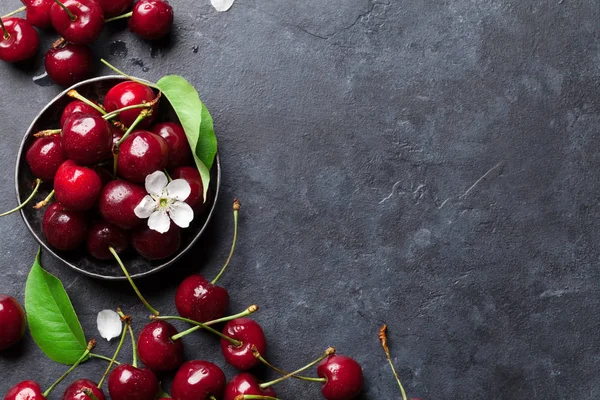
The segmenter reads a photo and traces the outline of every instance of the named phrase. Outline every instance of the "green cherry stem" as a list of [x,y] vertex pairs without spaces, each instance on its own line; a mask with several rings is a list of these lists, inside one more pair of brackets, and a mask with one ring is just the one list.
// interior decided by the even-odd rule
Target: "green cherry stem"
[[312,362],[305,366],[293,372],[272,381],[265,383],[259,385],[263,389],[267,388],[287,379],[292,377],[310,368],[323,360],[329,356],[335,354],[335,350],[332,346],[326,350],[324,354]]
[[31,201],[38,191],[42,182],[39,178],[34,182],[36,182],[35,186],[32,192],[28,198],[22,203],[18,206],[9,211],[0,214],[0,217],[2,217],[10,214],[20,210],[24,207]]
[[121,144],[129,135],[143,119],[152,114],[152,108],[142,110],[138,116],[132,124],[127,130],[119,141],[114,145],[112,150],[113,154],[113,177],[117,177],[117,170],[119,150]]
[[128,13],[117,16],[107,19],[105,19],[105,23],[111,22],[122,19],[129,18],[133,15],[133,12],[128,12]]
[[121,363],[108,357],[98,354],[94,353],[90,353],[90,357],[93,358],[104,360],[109,362],[113,362],[115,364],[120,365]]
[[236,396],[234,400],[279,400],[279,398],[271,397],[272,396],[257,395],[253,395],[243,394],[245,395],[240,395]]
[[144,82],[137,79],[125,73],[114,66],[104,59],[99,60],[109,68],[118,74],[123,76],[133,81],[150,87],[155,89],[160,90],[155,84],[148,82]]
[[10,35],[6,28],[2,19],[1,17],[0,19],[0,28],[2,29],[3,33],[3,39],[6,40],[10,39],[11,36]]
[[93,108],[99,112],[103,115],[107,114],[107,113],[102,107],[90,100],[83,96],[75,90],[70,90],[67,94],[68,96],[81,101]]
[[60,129],[50,129],[46,130],[43,130],[36,133],[33,136],[37,138],[43,137],[47,137],[62,133],[62,130]]
[[[151,317],[152,319],[157,320],[163,320],[170,319],[179,320],[193,324],[197,325],[198,329],[202,328],[228,341],[236,347],[240,347],[243,343],[232,338],[205,324],[185,318],[172,316],[173,317],[158,317]],[[192,332],[189,328],[188,330],[180,333],[171,337],[171,340],[177,340],[186,335]]]
[[[128,332],[129,332],[132,344],[133,357],[132,364],[133,367],[137,368],[138,365],[137,360],[137,346],[135,336],[133,330],[131,326],[131,321],[130,322],[127,327]],[[130,317],[125,315],[120,308],[119,309],[118,307],[117,312],[122,319],[127,319],[131,320],[131,319]]]
[[166,176],[168,180],[168,182],[172,182],[173,179],[172,178],[168,172],[167,169],[164,169],[163,171]]
[[160,100],[161,94],[160,92],[152,101],[139,104],[132,105],[121,108],[106,114],[102,117],[104,118],[102,119],[109,120],[117,116],[121,113],[128,110],[143,108],[151,108]]
[[77,18],[62,2],[58,0],[54,0],[55,2],[56,3],[68,14],[71,21],[76,21],[77,19]]
[[159,399],[166,398],[171,398],[171,396],[166,392],[161,387],[160,390],[159,394],[157,398]]
[[391,368],[393,373],[401,392],[403,400],[407,400],[407,396],[402,384],[397,373],[392,361],[389,349],[387,342],[387,325],[384,324],[380,330],[378,336],[385,353],[388,362]]
[[[109,359],[109,364],[97,386],[100,390],[114,363],[116,363],[116,359],[118,356],[124,343],[127,332],[126,327],[131,324],[131,318],[125,318],[121,317],[126,326],[122,330],[121,337],[118,346],[113,355],[112,359]],[[120,316],[122,315],[121,309],[117,309]],[[97,356],[92,354],[92,357],[99,357]]]
[[35,204],[34,207],[36,209],[40,209],[46,206],[51,200],[55,194],[55,190],[53,189],[45,199]]
[[17,14],[21,12],[26,10],[26,6],[23,6],[1,17],[3,20],[3,18],[7,18]]
[[[289,375],[289,373],[272,365],[265,359],[262,356],[258,351],[258,349],[253,345],[251,350],[254,356],[266,366],[283,375]],[[326,378],[318,378],[302,376],[298,375],[294,375],[293,378],[306,381],[317,382],[326,382]]]
[[150,305],[141,293],[131,277],[128,272],[118,254],[113,247],[109,247],[109,251],[112,253],[122,270],[130,284],[134,290],[138,297],[148,310],[156,316],[160,315],[160,312],[158,311]]
[[233,204],[234,228],[234,234],[231,248],[227,259],[224,265],[218,274],[211,282],[214,286],[221,277],[227,268],[231,260],[235,250],[238,234],[238,219],[239,211],[241,207],[241,204],[237,198],[235,198]]
[[87,359],[91,351],[96,345],[96,341],[97,340],[93,339],[88,342],[86,350],[84,352],[78,360],[56,381],[43,393],[44,398],[47,398],[51,391],[67,377],[68,377],[70,373],[74,371],[81,363]]
[[92,400],[99,400],[95,395],[93,392],[93,391],[86,387],[85,386],[82,390],[84,394]]
[[216,397],[215,397],[212,395],[210,395],[209,398],[211,400],[217,400]]

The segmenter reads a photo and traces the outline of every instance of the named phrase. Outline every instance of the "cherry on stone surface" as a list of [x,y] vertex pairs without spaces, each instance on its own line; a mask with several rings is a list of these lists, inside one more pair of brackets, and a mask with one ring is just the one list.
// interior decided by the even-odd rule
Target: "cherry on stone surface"
[[180,228],[172,222],[169,229],[166,233],[162,234],[145,226],[138,229],[132,233],[132,244],[136,251],[145,258],[149,260],[160,260],[171,256],[175,254],[179,248],[180,244]]
[[223,400],[236,400],[237,396],[244,395],[258,395],[276,397],[274,390],[270,387],[263,389],[261,388],[259,383],[255,377],[249,373],[244,373],[246,372],[237,375],[227,384],[224,395]]
[[327,380],[323,385],[322,390],[323,396],[328,400],[348,400],[356,398],[361,392],[363,385],[363,374],[362,369],[358,363],[353,359],[349,357],[341,355],[331,355],[319,363],[317,370],[318,376]]
[[102,390],[98,388],[96,383],[88,379],[80,379],[68,386],[63,395],[62,400],[92,400],[85,394],[84,389],[90,390],[98,400],[107,400]]
[[92,52],[88,46],[67,43],[56,48],[50,49],[45,56],[45,69],[51,79],[59,85],[66,87],[73,85],[90,77],[93,71],[94,58]]
[[134,210],[135,208],[147,194],[146,190],[142,187],[130,182],[122,180],[113,180],[105,185],[100,195],[99,202],[99,209],[101,214],[105,220],[123,229],[131,229],[142,224],[144,221],[136,216]]
[[177,329],[172,325],[165,321],[153,321],[146,325],[139,334],[138,341],[138,354],[140,359],[147,367],[156,372],[169,371],[174,370],[182,364],[184,347],[182,340],[171,340],[171,337],[178,333]]
[[97,163],[106,159],[111,152],[112,148],[112,130],[110,124],[100,116],[96,115],[80,113],[75,113],[66,119],[62,131],[62,146],[68,158],[73,160],[82,165],[89,165]]
[[101,7],[104,13],[104,17],[107,19],[120,15],[126,12],[131,8],[133,4],[133,0],[97,0]]
[[168,35],[172,28],[174,16],[173,9],[167,0],[140,0],[133,8],[131,17],[129,21],[129,27],[130,31],[147,40],[156,40],[164,37]]
[[51,246],[57,249],[65,251],[76,249],[85,239],[87,230],[87,222],[83,214],[73,211],[67,209],[59,203],[52,203],[46,210],[44,214],[42,226],[46,239]]
[[156,171],[164,169],[168,162],[168,146],[166,141],[161,136],[148,131],[140,130],[132,133],[121,143],[117,163],[117,172],[119,176],[132,182],[143,183],[146,177]]
[[167,143],[169,151],[169,155],[168,168],[176,168],[182,166],[191,164],[193,162],[191,150],[183,127],[179,124],[171,122],[163,122],[152,127],[151,131],[164,138]]
[[102,116],[102,115],[98,110],[82,101],[78,100],[74,100],[69,103],[64,109],[61,116],[60,123],[60,127],[62,128],[65,122],[72,114],[77,113],[82,113],[91,115]]
[[77,165],[73,160],[66,160],[57,170],[54,181],[54,188],[57,201],[67,208],[76,211],[84,211],[92,208],[95,204],[99,196],[102,189],[102,182],[100,177],[96,171],[90,168]]
[[[152,102],[156,96],[153,90],[149,87],[140,83],[131,81],[126,81],[118,84],[111,88],[107,93],[104,100],[104,104],[106,111],[111,112],[129,106]],[[143,109],[133,109],[120,112],[118,119],[127,127],[131,126]],[[143,119],[136,127],[140,129],[145,129],[151,125],[158,109],[158,103],[153,106],[151,115]]]
[[191,193],[185,201],[188,204],[199,214],[203,213],[207,203],[203,201],[203,189],[204,191],[202,180],[198,169],[194,167],[179,167],[172,171],[171,175],[172,179],[183,179],[187,181],[191,189]]
[[54,4],[54,0],[29,0],[23,2],[26,6],[26,18],[32,25],[41,29],[45,29],[51,27],[50,10],[53,4]]
[[0,294],[0,351],[11,347],[20,341],[24,335],[26,327],[26,321],[25,312],[17,300],[10,296]]
[[43,180],[50,181],[54,179],[56,172],[62,163],[66,160],[66,156],[62,148],[61,139],[60,135],[51,135],[53,136],[36,138],[27,151],[26,156],[26,160],[34,176]]
[[121,364],[112,371],[108,379],[108,388],[109,394],[112,400],[154,400],[157,396],[159,392],[159,383],[156,376],[151,370],[144,368],[137,368],[131,365]]
[[70,13],[66,11],[56,1],[52,6],[50,10],[51,24],[60,35],[69,42],[76,44],[85,45],[90,44],[98,39],[103,28],[104,24],[104,15],[102,9],[96,0],[62,0],[62,4],[68,9]]
[[119,254],[125,251],[129,246],[129,241],[128,234],[123,230],[116,226],[105,221],[101,221],[92,226],[89,231],[86,244],[88,252],[94,257],[101,260],[106,260],[113,259],[113,254],[109,251],[109,247],[111,247]]
[[39,46],[39,40],[38,33],[29,22],[21,18],[10,17],[1,19],[5,29],[0,30],[0,60],[11,63],[27,60],[35,55]]
[[222,332],[225,335],[242,343],[242,346],[236,346],[225,339],[221,339],[221,350],[227,362],[234,367],[240,370],[248,370],[255,366],[260,361],[253,355],[252,348],[255,346],[258,353],[264,356],[266,354],[267,344],[264,333],[260,325],[254,320],[247,318],[238,318],[227,323]]
[[216,365],[207,361],[195,360],[184,363],[177,372],[173,380],[171,392],[173,400],[207,400],[212,396],[219,398],[223,395],[226,383],[226,378],[222,370]]
[[19,383],[10,389],[4,398],[4,400],[44,400],[46,399],[43,394],[41,388],[37,382],[31,380],[27,380]]
[[221,318],[226,314],[229,304],[229,295],[226,289],[220,286],[215,285],[199,274],[186,277],[179,286],[176,293],[175,300],[176,307],[180,316],[200,322],[206,322]]

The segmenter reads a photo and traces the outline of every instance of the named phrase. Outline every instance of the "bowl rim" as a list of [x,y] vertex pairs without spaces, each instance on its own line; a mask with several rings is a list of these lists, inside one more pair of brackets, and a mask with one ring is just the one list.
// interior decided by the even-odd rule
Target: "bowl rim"
[[[15,187],[17,198],[17,203],[21,203],[21,197],[19,187],[19,165],[22,159],[25,144],[30,135],[33,128],[41,116],[56,102],[66,95],[69,91],[88,84],[111,79],[118,79],[126,81],[131,79],[120,75],[106,75],[84,80],[64,90],[47,103],[34,118],[27,129],[19,147],[16,160],[15,171]],[[216,170],[217,175],[216,186],[212,201],[211,207],[207,215],[205,223],[187,246],[179,250],[175,256],[167,261],[145,272],[131,275],[132,279],[142,278],[156,273],[170,266],[176,262],[192,248],[206,230],[213,216],[219,196],[221,181],[221,169],[219,152],[216,153],[215,160]],[[84,275],[101,280],[110,281],[124,281],[128,279],[124,276],[107,276],[87,271],[66,260],[44,242],[35,231],[26,218],[24,208],[20,212],[22,219],[32,235],[41,246],[54,257],[72,269]],[[142,82],[152,83],[147,80],[135,77],[131,77]]]

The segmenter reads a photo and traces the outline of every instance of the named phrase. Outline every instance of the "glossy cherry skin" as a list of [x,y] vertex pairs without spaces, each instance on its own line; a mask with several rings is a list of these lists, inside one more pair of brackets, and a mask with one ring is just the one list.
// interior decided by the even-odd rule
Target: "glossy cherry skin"
[[[126,81],[118,84],[111,88],[106,94],[104,102],[105,109],[110,112],[129,106],[151,102],[156,96],[153,90],[149,87],[140,83],[130,81]],[[121,112],[118,118],[127,127],[131,126],[143,109],[133,109]],[[144,129],[150,126],[155,117],[156,112],[158,108],[158,102],[153,108],[153,114],[145,118],[136,126],[139,129]]]
[[163,122],[152,127],[151,131],[161,136],[167,143],[169,151],[169,157],[168,168],[174,168],[186,165],[189,165],[193,163],[192,153],[184,130],[180,124],[169,122]]
[[90,77],[93,71],[94,58],[90,48],[84,45],[79,45],[67,43],[62,46],[51,49],[45,54],[45,65],[46,71],[51,79],[59,85],[67,87],[86,79]]
[[83,390],[86,389],[90,390],[95,396],[99,400],[107,400],[102,390],[98,388],[96,383],[88,379],[80,379],[71,384],[65,391],[63,395],[62,400],[92,400],[84,392]]
[[147,40],[156,40],[167,36],[170,32],[172,28],[174,16],[173,9],[167,1],[159,0],[141,0],[133,6],[132,15],[129,21],[129,27],[130,31]]
[[221,339],[221,350],[227,362],[234,367],[240,370],[248,370],[255,366],[259,361],[253,354],[252,349],[254,345],[259,353],[264,356],[266,353],[267,345],[264,333],[260,325],[252,319],[246,318],[240,318],[228,322],[223,329],[222,333],[229,337],[242,342],[242,346],[238,347],[235,346],[225,339]]
[[322,388],[322,394],[328,400],[349,400],[357,397],[361,392],[363,385],[363,374],[362,369],[358,363],[352,358],[341,355],[331,355],[319,363],[317,369],[317,373],[319,377],[327,379]]
[[154,400],[157,396],[159,392],[159,383],[157,377],[151,370],[143,368],[136,368],[130,365],[125,364],[121,364],[112,371],[108,379],[108,388],[109,394],[112,400]]
[[226,314],[229,304],[229,295],[226,289],[213,284],[201,275],[195,274],[188,277],[182,281],[177,290],[175,300],[176,307],[180,316],[200,322],[206,322],[221,318]]
[[11,63],[27,60],[35,55],[39,46],[39,38],[37,32],[29,22],[23,19],[11,17],[2,19],[6,30],[9,36],[5,37],[0,29],[0,60]]
[[54,181],[54,188],[57,201],[69,209],[76,211],[83,211],[91,209],[96,203],[102,189],[102,182],[98,173],[94,170],[90,168],[80,166],[71,160],[66,160],[58,169]]
[[19,383],[9,390],[3,400],[44,400],[46,399],[43,394],[41,388],[37,382],[31,380],[27,380]]
[[46,239],[51,246],[59,250],[67,251],[76,249],[85,239],[87,231],[87,222],[84,215],[81,213],[67,209],[59,203],[53,203],[47,207],[44,214],[42,226]]
[[246,395],[257,395],[268,396],[276,398],[276,395],[271,386],[265,389],[261,388],[259,383],[253,375],[245,372],[237,375],[227,384],[223,400],[236,400],[237,396]]
[[123,253],[129,246],[129,239],[128,235],[125,231],[118,227],[105,221],[101,221],[90,228],[87,239],[86,246],[89,253],[96,258],[102,260],[107,260],[115,258],[111,252],[110,253],[109,247],[111,247],[119,254]]
[[63,126],[62,131],[62,146],[68,158],[73,160],[82,165],[91,165],[104,160],[111,154],[112,148],[112,129],[108,122],[98,115],[80,113],[76,113],[68,117]]
[[26,156],[26,160],[34,176],[43,180],[50,181],[54,179],[56,172],[60,166],[66,159],[66,155],[62,148],[61,139],[60,135],[52,135],[54,136],[36,138],[27,151]]
[[181,365],[183,361],[183,353],[184,349],[183,342],[179,340],[174,341],[170,338],[178,333],[177,329],[172,325],[165,321],[153,321],[145,326],[140,333],[138,339],[138,353],[139,357],[146,366],[152,370],[157,372],[170,371],[175,369]]
[[64,109],[61,115],[60,124],[61,129],[63,127],[65,122],[72,114],[77,113],[81,113],[93,115],[98,116],[103,116],[100,112],[91,106],[79,100],[74,100],[69,103]]
[[25,312],[17,300],[10,296],[0,294],[0,351],[11,347],[20,341],[24,335],[26,327],[26,323]]
[[222,370],[214,364],[207,361],[195,360],[184,363],[177,372],[173,380],[171,394],[174,400],[207,400],[212,396],[220,399],[225,389],[226,382],[226,378]]
[[109,18],[117,16],[125,13],[131,8],[133,4],[133,0],[97,0],[101,7],[104,13],[104,18]]
[[32,25],[41,29],[45,29],[51,27],[50,10],[55,0],[29,0],[23,2],[26,6],[26,18]]
[[132,233],[132,244],[136,251],[145,258],[149,260],[160,260],[171,256],[175,254],[179,248],[180,244],[180,228],[172,222],[169,229],[170,230],[162,234],[145,226],[139,228]]
[[204,191],[202,180],[199,172],[196,167],[179,167],[172,171],[171,175],[172,179],[183,179],[187,181],[190,186],[191,190],[190,194],[185,201],[188,204],[195,210],[198,215],[202,214],[204,211],[207,203],[203,201],[203,189]]
[[102,9],[96,0],[62,0],[63,5],[75,16],[75,20],[72,20],[68,13],[57,3],[53,4],[50,11],[50,16],[52,25],[59,34],[66,40],[71,43],[83,45],[90,44],[97,40],[104,26],[104,15]]
[[168,146],[165,140],[160,136],[148,131],[140,130],[132,133],[121,143],[117,163],[117,172],[120,177],[133,182],[144,183],[146,176],[156,171],[164,169],[168,162]]
[[131,229],[142,224],[144,221],[136,216],[134,212],[135,208],[147,194],[146,190],[142,187],[127,181],[121,180],[114,180],[105,185],[100,195],[99,202],[99,209],[101,214],[105,220],[123,229]]

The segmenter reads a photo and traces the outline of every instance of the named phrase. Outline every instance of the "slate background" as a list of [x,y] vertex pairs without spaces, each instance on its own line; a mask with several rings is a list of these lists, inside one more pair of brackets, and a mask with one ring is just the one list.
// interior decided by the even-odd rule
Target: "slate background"
[[[389,323],[392,354],[409,394],[427,399],[600,399],[600,335],[598,193],[600,94],[600,4],[596,1],[393,0],[287,1],[238,0],[230,12],[218,14],[206,0],[173,1],[177,16],[171,42],[154,45],[138,40],[120,24],[111,25],[94,51],[136,76],[154,80],[169,72],[186,76],[198,89],[215,118],[223,164],[223,196],[209,234],[198,248],[177,266],[139,284],[149,300],[165,313],[174,313],[173,294],[180,279],[195,271],[214,277],[228,250],[232,231],[230,200],[238,195],[243,203],[240,244],[231,269],[222,280],[232,294],[232,312],[257,302],[263,309],[255,316],[268,334],[271,361],[289,370],[305,363],[330,345],[360,361],[367,377],[363,399],[401,398],[376,337],[381,323]],[[13,168],[20,139],[31,119],[60,89],[33,84],[32,77],[43,73],[40,56],[33,65],[23,68],[0,64],[2,138],[0,164],[1,210],[14,207]],[[64,281],[89,337],[95,335],[96,312],[121,304],[138,319],[138,329],[146,313],[127,286],[96,281],[80,276],[45,256],[44,266]],[[37,248],[18,214],[1,220],[0,290],[22,300],[26,276]],[[0,355],[0,394],[22,379],[34,378],[46,387],[65,369],[45,359],[28,336],[18,349]],[[214,338],[202,334],[186,339],[187,356],[223,363]],[[319,399],[319,387],[290,381],[278,387],[283,399]],[[74,374],[98,380],[105,362],[94,360]],[[103,342],[96,351],[109,354],[115,344]],[[19,1],[3,1],[3,12],[18,7]],[[45,48],[55,38],[46,33]],[[64,384],[50,398],[60,398]]]

